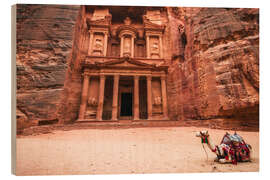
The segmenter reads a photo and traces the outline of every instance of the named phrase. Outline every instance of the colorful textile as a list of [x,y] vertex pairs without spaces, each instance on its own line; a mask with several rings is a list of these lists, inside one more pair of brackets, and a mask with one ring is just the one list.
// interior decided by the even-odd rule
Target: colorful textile
[[234,135],[230,135],[229,133],[226,133],[223,138],[221,142],[221,144],[225,144],[228,145],[229,148],[223,148],[225,159],[228,160],[229,156],[231,156],[233,165],[238,163],[236,162],[240,162],[249,160],[250,156],[250,152],[247,145],[241,136],[235,133]]

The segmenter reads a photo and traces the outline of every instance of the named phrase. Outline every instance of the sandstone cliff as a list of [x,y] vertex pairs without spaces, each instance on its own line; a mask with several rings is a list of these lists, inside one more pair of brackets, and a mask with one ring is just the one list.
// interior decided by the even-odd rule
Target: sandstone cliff
[[185,43],[178,47],[184,50],[174,57],[176,57],[170,69],[170,88],[179,101],[172,106],[174,118],[184,119],[203,119],[226,118],[235,118],[236,120],[243,119],[258,122],[259,112],[259,9],[235,9],[213,8],[181,8],[177,9],[171,9],[172,15],[183,21],[185,28],[184,36],[178,40]]
[[65,78],[65,73],[67,66],[67,58],[71,52],[73,36],[73,30],[79,8],[78,6],[52,5],[17,5],[17,52],[16,56],[17,76],[17,118],[18,130],[26,126],[36,125],[39,120],[54,122],[56,119],[55,111],[59,103],[60,95],[63,91],[63,87]]

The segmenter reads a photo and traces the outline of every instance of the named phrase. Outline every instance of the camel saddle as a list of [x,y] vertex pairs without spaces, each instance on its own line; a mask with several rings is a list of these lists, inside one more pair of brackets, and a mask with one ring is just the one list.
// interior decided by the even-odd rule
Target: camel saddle
[[239,135],[236,132],[232,135],[226,132],[221,142],[221,144],[225,144],[230,148],[224,149],[223,148],[226,160],[227,159],[229,154],[231,155],[233,164],[237,164],[237,162],[240,162],[248,160],[250,157],[250,152],[248,146],[245,142],[243,138]]

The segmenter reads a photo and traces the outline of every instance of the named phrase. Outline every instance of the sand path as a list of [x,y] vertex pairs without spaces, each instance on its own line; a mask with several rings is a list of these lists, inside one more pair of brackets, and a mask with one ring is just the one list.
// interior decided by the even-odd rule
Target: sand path
[[[118,129],[86,129],[66,131],[55,131],[52,133],[33,136],[23,136],[17,138],[17,175],[30,175],[81,174],[112,174],[135,173],[177,173],[200,172],[226,172],[259,171],[259,132],[238,132],[253,148],[253,162],[249,163],[238,163],[237,165],[227,164],[220,164],[212,162],[216,156],[207,149],[209,157],[208,163],[199,138],[195,138],[195,132],[202,129],[207,130],[207,128],[185,127],[161,127],[156,128],[140,128]],[[214,142],[220,143],[221,139],[226,131],[222,130],[208,129],[209,132]]]

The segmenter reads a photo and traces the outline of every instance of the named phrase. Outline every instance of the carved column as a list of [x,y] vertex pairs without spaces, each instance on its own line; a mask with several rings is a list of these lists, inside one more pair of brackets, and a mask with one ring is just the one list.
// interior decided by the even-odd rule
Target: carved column
[[88,92],[89,82],[90,76],[88,75],[84,75],[83,85],[81,97],[81,102],[79,116],[79,120],[83,120],[84,118],[85,111],[87,104],[87,98]]
[[106,56],[107,54],[107,48],[108,38],[108,34],[106,31],[104,34],[104,46],[103,55]]
[[139,76],[134,76],[134,120],[138,120],[139,118]]
[[99,91],[99,100],[98,105],[96,118],[101,121],[102,119],[103,107],[104,95],[105,79],[105,75],[100,75]]
[[117,75],[114,75],[114,82],[113,91],[113,95],[112,110],[112,120],[117,120],[117,115],[118,111],[117,113],[118,107],[118,98],[119,82],[119,77],[121,76]]
[[124,37],[122,35],[121,39],[121,43],[120,52],[120,57],[123,57],[123,49],[124,41]]
[[163,58],[163,47],[162,43],[163,45],[162,41],[162,37],[160,34],[159,38],[159,42],[160,46],[159,44],[160,53],[159,51],[160,55],[160,58]]
[[151,76],[147,76],[147,105],[148,115],[148,119],[152,119],[152,78]]
[[89,31],[90,35],[89,44],[88,55],[91,55],[92,53],[93,39],[93,37],[94,35],[92,31]]
[[149,35],[146,35],[146,42],[147,54],[147,58],[150,58],[150,39]]
[[134,55],[134,37],[132,35],[131,40],[131,56],[133,59]]
[[82,48],[82,52],[87,55],[89,54],[88,51],[89,51],[90,37],[89,31],[86,31],[84,34],[84,36],[81,48]]
[[162,100],[163,114],[165,119],[168,119],[168,113],[167,102],[167,98],[166,83],[165,76],[162,76],[161,79],[161,84],[162,96]]

